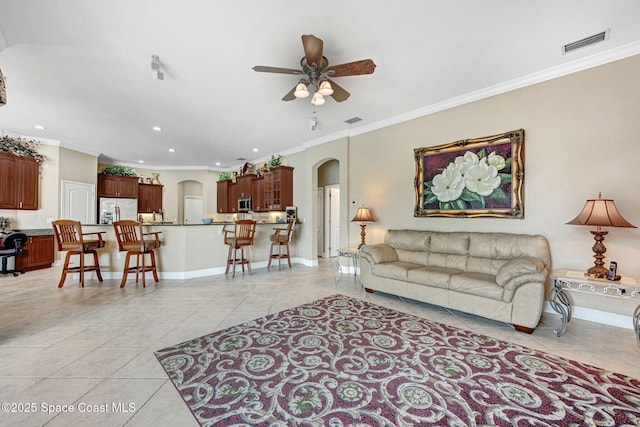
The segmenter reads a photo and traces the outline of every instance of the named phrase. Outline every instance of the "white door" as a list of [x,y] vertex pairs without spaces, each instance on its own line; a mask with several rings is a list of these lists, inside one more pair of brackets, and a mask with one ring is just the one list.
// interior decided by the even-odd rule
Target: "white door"
[[96,207],[95,194],[95,184],[79,182],[66,180],[62,180],[61,183],[62,190],[61,191],[62,198],[61,203],[61,217],[65,219],[71,219],[79,221],[83,224],[96,224],[95,205]]
[[321,187],[317,189],[317,251],[318,255],[322,257],[326,257],[325,249],[324,230],[325,225],[324,214],[324,189]]
[[325,197],[326,227],[327,232],[326,235],[327,246],[329,257],[333,257],[337,256],[337,251],[340,240],[340,190],[338,185],[326,186]]
[[200,223],[203,218],[203,198],[200,196],[184,196],[184,224],[196,224]]

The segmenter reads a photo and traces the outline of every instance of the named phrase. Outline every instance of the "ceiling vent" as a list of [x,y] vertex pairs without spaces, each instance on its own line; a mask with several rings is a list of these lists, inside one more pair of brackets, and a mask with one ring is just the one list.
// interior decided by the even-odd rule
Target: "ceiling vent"
[[246,158],[240,157],[235,160],[239,161],[245,161],[248,159]]
[[566,54],[572,51],[597,43],[608,40],[609,33],[609,29],[604,31],[584,38],[564,45],[562,47],[562,54]]
[[345,119],[345,123],[352,124],[358,122],[362,120],[360,117],[353,117],[353,118],[346,120]]

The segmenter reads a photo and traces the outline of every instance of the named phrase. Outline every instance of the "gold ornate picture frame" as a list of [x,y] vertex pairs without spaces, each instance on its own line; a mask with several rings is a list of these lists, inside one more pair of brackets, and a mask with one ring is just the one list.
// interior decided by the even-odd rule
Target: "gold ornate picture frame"
[[414,149],[416,168],[415,186],[416,198],[414,217],[488,217],[524,219],[523,183],[524,179],[524,129],[491,136],[457,141],[443,145]]

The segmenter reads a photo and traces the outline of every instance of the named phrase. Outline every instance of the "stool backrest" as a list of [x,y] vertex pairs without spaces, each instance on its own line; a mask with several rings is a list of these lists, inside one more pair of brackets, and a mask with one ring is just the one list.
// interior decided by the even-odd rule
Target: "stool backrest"
[[256,220],[237,220],[235,223],[234,234],[233,239],[236,245],[253,245],[255,232],[256,228]]
[[59,251],[81,251],[83,248],[83,242],[82,227],[80,221],[70,220],[58,220],[52,222],[53,227]]
[[141,228],[142,226],[140,222],[129,220],[121,220],[113,223],[116,236],[120,252],[134,249],[138,246],[143,249],[143,241],[141,237],[142,233]]

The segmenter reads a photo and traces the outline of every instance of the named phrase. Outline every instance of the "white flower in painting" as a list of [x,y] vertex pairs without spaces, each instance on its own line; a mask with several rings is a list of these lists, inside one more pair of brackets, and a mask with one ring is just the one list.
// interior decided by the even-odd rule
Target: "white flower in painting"
[[462,156],[457,156],[453,163],[450,164],[449,167],[454,167],[464,176],[468,170],[474,166],[479,164],[480,160],[477,154],[472,152],[468,151]]
[[467,189],[480,195],[485,196],[489,196],[495,188],[499,187],[501,183],[501,179],[498,175],[498,172],[495,166],[489,165],[483,161],[468,170],[464,177],[464,181]]
[[495,167],[498,171],[504,169],[506,166],[506,161],[504,157],[500,155],[496,154],[496,152],[491,152],[493,153],[490,153],[487,160],[488,164]]
[[462,174],[455,167],[445,169],[442,173],[435,176],[432,181],[433,187],[430,189],[440,202],[447,202],[455,200],[459,198],[462,192],[465,187],[465,183]]

